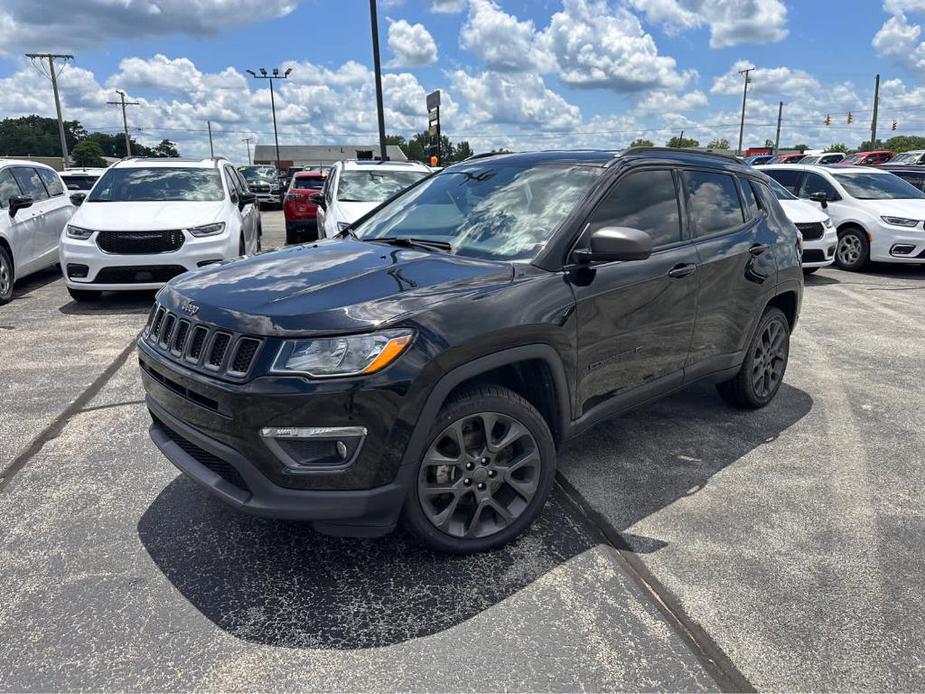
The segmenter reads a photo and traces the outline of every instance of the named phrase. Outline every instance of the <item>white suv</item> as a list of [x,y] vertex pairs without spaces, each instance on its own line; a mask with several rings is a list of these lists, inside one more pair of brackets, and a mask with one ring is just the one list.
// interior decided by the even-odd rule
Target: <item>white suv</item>
[[431,170],[422,163],[411,161],[345,160],[336,163],[329,172],[322,193],[313,194],[310,199],[318,205],[317,222],[319,238],[333,237],[348,226],[384,202],[420,180],[431,175]]
[[871,167],[841,166],[806,166],[798,164],[757,167],[797,196],[817,202],[831,218],[837,230],[838,242],[835,255],[836,265],[845,270],[861,270],[871,261],[898,263],[925,263],[925,193],[888,171]]
[[772,178],[768,177],[767,181],[770,188],[779,201],[784,211],[800,232],[803,240],[802,267],[805,275],[811,274],[820,268],[832,265],[837,244],[837,234],[831,219],[817,204],[799,199]]
[[0,305],[12,300],[14,280],[54,265],[58,260],[58,242],[61,232],[74,210],[59,175],[52,168],[32,161],[0,159]]
[[250,192],[243,177],[225,159],[129,158],[116,163],[98,180],[89,194],[75,193],[70,198],[80,206],[61,236],[60,261],[68,289],[74,299],[81,301],[98,299],[102,290],[157,289],[176,275],[241,255],[256,253],[260,248],[261,224],[254,194]]

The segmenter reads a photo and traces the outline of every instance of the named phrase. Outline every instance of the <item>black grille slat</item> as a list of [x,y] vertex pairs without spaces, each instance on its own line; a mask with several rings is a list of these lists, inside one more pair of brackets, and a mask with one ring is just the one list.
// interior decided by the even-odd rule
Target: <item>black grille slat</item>
[[105,267],[100,270],[91,284],[132,284],[165,283],[180,274],[187,272],[185,267],[177,265],[142,265],[140,266],[121,266]]
[[191,342],[188,357],[192,361],[198,362],[202,354],[203,347],[208,333],[208,328],[200,325],[195,328]]
[[175,251],[181,248],[184,242],[184,236],[182,230],[164,230],[160,231],[98,231],[96,239],[98,247],[106,253],[130,255],[135,254],[155,254]]
[[178,355],[183,353],[184,348],[190,327],[189,321],[183,320],[176,326],[176,334],[173,346],[173,351]]
[[212,471],[234,486],[243,491],[250,492],[248,485],[238,471],[231,465],[222,459],[206,451],[173,430],[154,416],[155,421],[169,438],[185,452],[198,462]]
[[249,370],[261,342],[252,338],[241,338],[238,343],[236,351],[229,370],[236,373],[246,374]]
[[224,357],[231,339],[231,335],[227,333],[216,333],[212,343],[207,363],[210,367],[220,368],[222,364]]
[[150,333],[152,339],[156,339],[158,337],[159,333],[165,313],[165,311],[161,306],[157,311],[154,317]]
[[164,321],[162,332],[160,338],[160,344],[165,347],[170,344],[171,335],[176,322],[176,315],[168,313]]
[[824,234],[824,228],[823,223],[800,223],[796,224],[797,227],[802,233],[804,240],[815,240],[821,238]]

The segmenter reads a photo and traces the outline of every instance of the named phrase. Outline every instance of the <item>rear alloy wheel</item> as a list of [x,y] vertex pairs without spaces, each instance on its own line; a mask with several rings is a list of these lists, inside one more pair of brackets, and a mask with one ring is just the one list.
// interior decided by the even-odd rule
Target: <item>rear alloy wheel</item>
[[443,408],[420,463],[415,487],[411,490],[405,509],[405,521],[410,530],[429,547],[446,552],[465,553],[490,550],[505,544],[523,532],[541,511],[554,481],[555,453],[553,440],[545,421],[532,405],[511,390],[495,386],[482,386],[467,391]]
[[870,251],[869,242],[865,233],[859,229],[849,229],[840,236],[836,247],[835,260],[836,264],[842,269],[850,271],[858,271],[863,269],[869,261]]
[[4,247],[0,246],[0,305],[5,304],[11,301],[13,295],[14,277],[12,262],[8,252]]
[[760,321],[740,370],[734,378],[717,385],[718,392],[731,405],[744,409],[757,409],[765,406],[773,399],[781,385],[789,359],[790,327],[786,316],[780,309],[773,307],[766,310]]

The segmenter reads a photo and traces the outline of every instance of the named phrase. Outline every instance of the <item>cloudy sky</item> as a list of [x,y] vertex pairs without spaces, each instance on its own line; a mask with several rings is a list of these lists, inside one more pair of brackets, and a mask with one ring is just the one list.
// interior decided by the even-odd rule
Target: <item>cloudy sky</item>
[[[443,90],[443,129],[453,140],[468,139],[477,152],[504,145],[517,150],[583,146],[618,148],[641,136],[661,144],[681,130],[705,143],[714,137],[737,140],[743,66],[757,66],[750,89],[746,145],[774,138],[778,101],[785,101],[782,145],[800,142],[823,147],[835,141],[856,146],[869,135],[874,74],[881,73],[881,134],[888,135],[892,119],[898,122],[897,134],[925,134],[925,0],[523,0],[379,0],[387,132],[407,135],[426,128],[425,93]],[[281,144],[374,141],[376,124],[367,0],[4,0],[0,4],[0,116],[55,115],[50,83],[22,54],[55,50],[76,55],[60,79],[65,119],[78,119],[89,129],[119,131],[122,123],[118,108],[107,105],[119,87],[142,104],[129,110],[134,137],[150,145],[169,137],[187,155],[208,155],[207,120],[212,122],[217,152],[241,161],[247,156],[242,138],[273,142],[267,83],[249,78],[246,68],[293,68],[289,81],[280,84],[276,97]],[[826,114],[833,115],[830,128],[821,124]]]

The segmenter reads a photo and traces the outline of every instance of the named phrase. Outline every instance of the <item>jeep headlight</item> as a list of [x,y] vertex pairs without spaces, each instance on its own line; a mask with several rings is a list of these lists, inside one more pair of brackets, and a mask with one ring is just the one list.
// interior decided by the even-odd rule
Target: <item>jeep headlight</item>
[[896,226],[907,227],[914,227],[919,224],[919,220],[912,219],[892,216],[882,216],[881,218],[885,223]]
[[92,230],[69,224],[66,227],[66,236],[69,238],[81,240],[86,240],[90,238],[94,232]]
[[188,228],[189,233],[195,237],[201,237],[217,235],[223,232],[225,228],[225,222],[219,222],[217,223]]
[[284,342],[274,362],[273,371],[305,374],[314,377],[333,377],[371,374],[384,368],[397,359],[412,341],[414,331],[407,329],[396,329],[374,333],[300,340],[288,340]]

